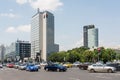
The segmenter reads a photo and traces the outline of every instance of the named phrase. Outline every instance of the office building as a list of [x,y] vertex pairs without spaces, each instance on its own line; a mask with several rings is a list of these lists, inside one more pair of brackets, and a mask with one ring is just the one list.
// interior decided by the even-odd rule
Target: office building
[[16,55],[20,57],[21,60],[24,60],[24,58],[29,58],[31,55],[31,43],[28,42],[30,41],[25,41],[17,40],[16,45]]
[[99,47],[98,46],[98,29],[94,27],[96,26],[93,25],[87,25],[83,27],[83,36],[84,38],[83,39],[84,47],[91,48]]
[[3,62],[4,62],[5,49],[4,45],[0,45],[0,61]]
[[6,47],[6,53],[7,59],[8,57],[10,61],[13,60],[24,60],[24,58],[29,58],[31,53],[31,43],[30,43],[27,41],[16,40],[18,41],[11,43],[11,45]]
[[91,28],[93,29],[88,29],[88,47],[90,48],[94,48],[98,47],[98,28]]
[[38,12],[32,17],[31,24],[31,56],[34,60],[35,59],[37,54],[40,55],[40,59],[44,61],[47,61],[47,56],[51,53],[60,51],[59,50],[59,45],[55,44],[54,41],[55,43],[54,38],[54,15],[51,13],[47,11],[40,12],[38,8]]

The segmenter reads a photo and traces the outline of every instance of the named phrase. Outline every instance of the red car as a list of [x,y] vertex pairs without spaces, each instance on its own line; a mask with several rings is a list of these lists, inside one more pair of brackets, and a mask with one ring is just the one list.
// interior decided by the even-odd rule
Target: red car
[[14,66],[14,64],[12,63],[8,63],[7,66],[9,68],[13,68]]

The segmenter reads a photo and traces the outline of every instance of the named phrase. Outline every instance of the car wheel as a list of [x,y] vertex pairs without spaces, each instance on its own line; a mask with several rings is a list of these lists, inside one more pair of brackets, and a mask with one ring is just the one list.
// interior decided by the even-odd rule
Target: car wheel
[[38,72],[38,69],[34,70]]
[[91,69],[90,71],[91,73],[95,72],[94,69]]
[[113,72],[112,69],[108,69],[107,71],[108,73],[112,73]]
[[49,71],[49,69],[47,68],[44,70]]
[[57,69],[58,72],[60,72],[60,69]]

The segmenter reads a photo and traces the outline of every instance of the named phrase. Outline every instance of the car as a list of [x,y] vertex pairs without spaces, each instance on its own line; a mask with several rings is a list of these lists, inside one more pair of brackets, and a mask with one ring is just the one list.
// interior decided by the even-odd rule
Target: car
[[92,64],[88,62],[85,63],[81,63],[83,64],[78,65],[79,69],[83,70],[87,70],[88,66]]
[[62,71],[66,71],[68,69],[64,66],[59,64],[49,64],[51,65],[46,65],[44,68],[44,70],[49,71],[58,71],[58,72]]
[[120,71],[120,63],[108,63],[105,65],[109,66],[117,68],[116,69],[116,71]]
[[71,65],[74,67],[79,67],[80,64],[82,64],[78,61],[76,62],[75,62]]
[[13,68],[14,66],[14,64],[12,63],[8,63],[6,66],[9,68]]
[[26,65],[28,64],[23,63],[25,64],[20,64],[18,67],[19,70],[25,70],[26,69]]
[[28,64],[27,63],[26,70],[27,71],[38,71],[39,69],[39,67],[32,63]]
[[44,68],[47,64],[48,66],[48,63],[47,62],[44,62],[40,63],[40,66]]
[[40,70],[41,68],[40,63],[34,63],[36,67],[37,66]]
[[73,65],[71,63],[67,62],[68,63],[65,63],[62,65],[68,68],[72,68]]
[[89,65],[87,71],[88,69],[88,71],[93,73],[94,72],[105,72],[112,73],[116,71],[116,68],[109,66],[108,66],[104,64],[91,64],[93,65]]
[[0,68],[3,68],[3,66],[4,65],[0,64]]
[[18,68],[20,64],[21,63],[15,63],[14,66],[15,69],[19,69]]

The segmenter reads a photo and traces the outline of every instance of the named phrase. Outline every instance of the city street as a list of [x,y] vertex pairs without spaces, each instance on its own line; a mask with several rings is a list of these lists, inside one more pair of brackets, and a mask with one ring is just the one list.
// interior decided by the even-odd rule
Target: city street
[[0,80],[120,80],[120,72],[112,73],[89,73],[89,72],[85,70],[81,70],[77,68],[69,68],[67,72],[50,72],[52,71],[47,72],[42,69],[41,69],[37,72],[33,72],[23,71],[12,68],[4,68],[0,69]]

